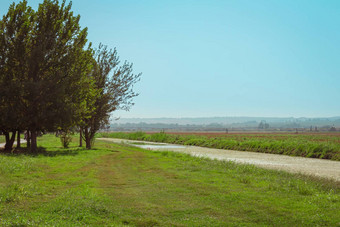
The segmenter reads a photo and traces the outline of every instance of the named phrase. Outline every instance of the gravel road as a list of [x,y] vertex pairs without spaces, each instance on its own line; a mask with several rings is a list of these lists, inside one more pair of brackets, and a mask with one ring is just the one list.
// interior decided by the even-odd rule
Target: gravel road
[[[20,143],[22,144],[28,142],[26,140],[22,139],[20,139]],[[4,147],[6,143],[0,143],[0,148]],[[16,145],[16,140],[13,145],[13,146]]]
[[299,173],[332,179],[340,182],[340,162],[336,161],[310,158],[296,157],[283,155],[259,153],[255,152],[238,151],[217,149],[193,146],[185,146],[169,144],[149,142],[143,141],[144,145],[132,144],[135,143],[141,143],[141,141],[137,141],[111,138],[99,138],[97,139],[117,143],[126,143],[148,149],[153,150],[171,151],[185,153],[195,156],[206,157],[213,159],[234,161],[241,163],[253,164],[264,168],[281,170],[295,173]]

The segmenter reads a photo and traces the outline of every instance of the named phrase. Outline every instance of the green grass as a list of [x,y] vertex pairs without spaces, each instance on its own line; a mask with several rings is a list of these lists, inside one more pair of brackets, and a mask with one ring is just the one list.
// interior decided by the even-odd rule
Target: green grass
[[332,135],[322,134],[271,134],[235,134],[211,136],[195,135],[187,135],[159,133],[149,134],[142,132],[136,132],[134,133],[101,133],[100,136],[105,137],[139,140],[170,143],[186,145],[191,145],[214,148],[246,151],[250,151],[266,153],[280,154],[313,158],[327,159],[340,161],[340,133]]
[[5,137],[2,135],[0,135],[0,143],[5,143]]
[[340,226],[340,184],[336,182],[270,170],[266,170],[250,165],[244,165],[188,156],[181,153],[149,151],[133,147],[100,141],[96,142],[96,146],[92,151],[76,147],[76,143],[71,143],[71,147],[67,149],[61,148],[59,139],[51,135],[46,135],[39,139],[39,144],[44,147],[39,155],[30,155],[0,154],[0,225],[5,226],[203,226],[263,226],[267,225],[284,226]]

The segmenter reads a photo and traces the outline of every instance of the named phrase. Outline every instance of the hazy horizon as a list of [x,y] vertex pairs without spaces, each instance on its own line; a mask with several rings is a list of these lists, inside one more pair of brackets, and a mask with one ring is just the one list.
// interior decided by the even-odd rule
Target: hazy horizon
[[[96,47],[100,41],[112,48],[116,47],[121,61],[127,60],[133,63],[135,73],[143,72],[141,80],[134,88],[140,95],[135,100],[136,105],[129,112],[117,111],[112,114],[113,117],[136,118],[175,117],[175,118],[221,116],[298,117],[314,118],[339,116],[340,85],[340,1],[279,0],[275,1],[258,0],[254,1],[245,0],[235,1],[194,0],[183,1],[175,0],[153,1],[149,0],[141,1],[108,1],[73,0],[72,10],[81,16],[80,25],[88,27],[88,38]],[[12,0],[2,0],[0,4],[0,15],[5,14]],[[40,0],[28,0],[29,5],[36,9]]]
[[155,127],[159,129],[169,127],[176,125],[176,127],[191,125],[201,126],[205,125],[216,124],[222,125],[225,127],[232,127],[234,126],[244,128],[252,128],[257,127],[259,123],[264,121],[268,123],[275,128],[289,128],[293,127],[306,128],[310,128],[310,126],[325,127],[331,126],[340,127],[340,116],[335,117],[323,118],[311,118],[301,117],[303,118],[285,117],[281,118],[277,117],[253,117],[239,116],[229,117],[223,116],[225,117],[205,117],[187,118],[183,117],[179,118],[120,118],[120,119],[111,121],[112,126],[113,125],[117,124],[130,129],[130,130],[135,127],[139,128],[144,127],[144,129],[150,129],[150,127]]
[[241,116],[189,116],[171,117],[148,117],[119,117],[122,119],[139,119],[137,118],[144,119],[150,119],[167,118],[171,118],[169,119],[176,118],[174,119],[181,118],[296,118],[294,119],[303,118],[311,119],[324,118],[340,118],[340,115],[336,116],[319,116],[315,117],[303,116],[294,117],[296,116],[245,116],[239,115]]

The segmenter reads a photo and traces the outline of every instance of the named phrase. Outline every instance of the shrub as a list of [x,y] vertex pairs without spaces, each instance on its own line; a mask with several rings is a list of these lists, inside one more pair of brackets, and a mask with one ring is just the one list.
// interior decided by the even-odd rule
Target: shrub
[[68,130],[66,131],[62,131],[59,135],[62,145],[64,148],[68,148],[69,145],[72,140],[72,138],[73,132],[72,132]]

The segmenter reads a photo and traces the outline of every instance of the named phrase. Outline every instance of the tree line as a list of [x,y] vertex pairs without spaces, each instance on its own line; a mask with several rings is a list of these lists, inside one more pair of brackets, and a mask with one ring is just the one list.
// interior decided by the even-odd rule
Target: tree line
[[7,12],[0,21],[0,132],[5,135],[6,141],[5,150],[11,150],[16,137],[20,139],[20,133],[26,132],[27,146],[33,152],[37,150],[37,136],[42,132],[52,132],[61,131],[65,133],[78,129],[81,137],[80,142],[85,141],[86,148],[90,149],[95,133],[101,128],[108,124],[111,112],[120,109],[128,110],[133,104],[133,98],[139,95],[133,91],[133,86],[140,78],[141,74],[133,74],[132,64],[127,62],[120,63],[116,49],[111,49],[101,44],[95,49],[87,39],[87,28],[82,28],[79,24],[80,16],[73,13],[71,9],[73,3],[60,2],[56,0],[44,0],[39,6],[37,10],[33,10],[25,0],[16,4],[12,3]]

